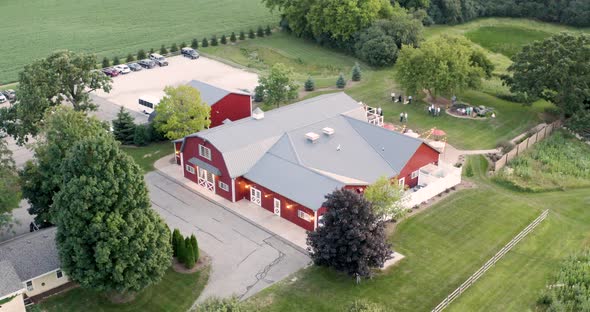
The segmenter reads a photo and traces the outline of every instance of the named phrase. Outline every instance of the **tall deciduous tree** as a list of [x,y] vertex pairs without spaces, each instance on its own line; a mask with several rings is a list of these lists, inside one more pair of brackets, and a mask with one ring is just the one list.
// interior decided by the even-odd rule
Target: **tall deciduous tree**
[[[97,109],[88,94],[93,91],[102,90],[108,93],[111,89],[111,79],[99,71],[95,70],[98,61],[95,55],[79,53],[68,51],[60,51],[26,66],[19,76],[19,82],[18,91],[19,101],[6,110],[13,110],[10,114],[4,112],[0,114],[1,118],[12,118],[10,124],[19,126],[5,127],[6,132],[17,140],[21,144],[25,143],[30,135],[37,135],[39,128],[39,122],[48,108],[59,105],[69,101],[75,110],[84,111]],[[7,124],[5,119],[3,124]]]
[[367,187],[364,192],[364,197],[372,203],[372,206],[375,213],[385,219],[387,218],[398,219],[404,216],[407,210],[403,205],[405,198],[405,190],[397,183],[392,183],[387,177],[380,177],[377,181]]
[[479,86],[484,75],[484,69],[477,63],[472,62],[472,55],[477,52],[465,38],[443,36],[427,41],[419,48],[404,46],[398,56],[396,78],[411,95],[425,89],[434,100],[440,95],[451,95],[468,88],[475,88]]
[[590,101],[590,46],[590,35],[583,34],[579,35],[574,35],[566,33],[562,33],[540,41],[535,42],[524,47],[522,51],[513,57],[514,63],[507,68],[512,75],[502,77],[513,92],[520,92],[539,97],[549,101],[562,108],[567,115],[573,115],[577,113],[590,112],[590,107],[586,107],[583,101]]
[[12,157],[12,153],[8,148],[5,140],[0,137],[0,214],[0,232],[7,226],[10,219],[10,212],[19,205],[20,197],[20,190],[17,171],[16,168],[15,163]]
[[129,145],[134,143],[134,138],[136,127],[135,123],[132,117],[128,111],[121,107],[118,114],[116,119],[112,121],[113,129],[113,134],[116,140],[117,140],[123,144]]
[[69,149],[67,156],[62,163],[62,184],[54,199],[53,208],[56,213],[56,222],[58,230],[56,239],[62,268],[72,280],[84,287],[99,291],[125,293],[138,291],[160,280],[170,265],[172,254],[169,229],[151,207],[148,191],[140,169],[133,159],[121,150],[112,136],[95,136],[82,139]]
[[391,257],[392,251],[386,239],[383,223],[373,211],[369,202],[359,195],[349,190],[341,189],[327,195],[326,201],[322,206],[327,208],[327,212],[323,216],[323,225],[314,232],[309,232],[307,240],[308,247],[311,257],[316,265],[327,266],[351,275],[369,276],[372,268],[382,267],[386,260]]
[[281,63],[277,63],[272,66],[269,74],[267,76],[259,78],[259,85],[264,89],[264,100],[267,104],[279,106],[289,100],[297,97],[297,84],[294,82],[292,69],[287,67]]
[[51,109],[46,113],[38,141],[34,146],[34,159],[26,163],[20,175],[23,197],[27,199],[30,204],[29,213],[35,216],[36,224],[43,225],[54,223],[51,207],[53,203],[53,197],[60,190],[63,180],[61,169],[62,162],[66,155],[67,151],[81,139],[92,136],[108,135],[108,126],[93,117],[87,117],[84,113],[75,111],[67,107],[58,107]]
[[168,139],[178,139],[192,133],[197,132],[206,128],[210,125],[210,106],[202,101],[199,91],[191,86],[183,85],[176,87],[166,87],[165,90],[166,95],[156,107],[156,115],[155,119],[156,127],[159,131],[163,132]]

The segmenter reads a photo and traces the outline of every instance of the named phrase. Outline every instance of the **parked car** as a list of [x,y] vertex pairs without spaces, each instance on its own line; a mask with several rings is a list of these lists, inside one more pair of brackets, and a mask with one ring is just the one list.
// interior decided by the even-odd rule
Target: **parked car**
[[149,55],[149,58],[155,62],[156,62],[157,65],[162,66],[166,66],[168,65],[168,61],[161,55],[156,53],[153,53]]
[[140,64],[136,63],[132,63],[128,64],[128,66],[129,67],[131,71],[138,71],[142,70],[142,66]]
[[12,101],[16,100],[16,94],[15,90],[11,89],[7,89],[7,90],[2,91],[2,93],[8,101]]
[[121,74],[127,74],[131,72],[130,68],[125,64],[120,64],[113,67]]
[[0,95],[0,104],[3,103],[4,103],[8,100],[7,99],[1,92]]
[[111,77],[115,77],[119,75],[119,71],[118,71],[114,68],[106,68],[102,70],[104,74]]
[[186,57],[188,57],[192,59],[198,59],[199,57],[199,53],[193,49],[189,47],[186,47],[181,49],[181,54]]
[[153,60],[147,59],[143,59],[138,62],[138,64],[144,68],[150,69],[155,67],[156,65],[156,64]]

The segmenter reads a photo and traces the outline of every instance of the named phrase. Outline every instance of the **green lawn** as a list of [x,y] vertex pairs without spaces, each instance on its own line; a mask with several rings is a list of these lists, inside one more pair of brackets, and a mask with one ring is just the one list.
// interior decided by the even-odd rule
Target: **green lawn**
[[189,42],[196,37],[201,39],[205,36],[227,34],[260,26],[275,25],[278,21],[278,14],[271,14],[260,0],[202,0],[196,1],[174,0],[169,1],[149,0],[128,0],[124,1],[112,0],[93,1],[63,0],[58,1],[36,0],[2,0],[0,4],[0,10],[3,14],[0,20],[0,37],[4,43],[0,46],[0,85],[14,81],[22,67],[35,59],[47,56],[52,51],[62,49],[93,52],[101,57],[117,55],[124,58],[128,53],[136,53],[140,49],[158,48],[163,44],[169,46],[173,43]]
[[177,273],[169,269],[159,284],[148,287],[143,291],[131,302],[123,304],[114,304],[100,294],[96,293],[92,291],[79,288],[74,289],[62,294],[52,297],[40,305],[43,311],[67,312],[90,311],[102,312],[115,311],[119,312],[132,311],[144,312],[155,311],[184,312],[188,310],[204,288],[208,278],[208,268],[203,271],[191,274],[185,274]]
[[557,268],[560,259],[588,244],[590,236],[590,215],[586,211],[590,198],[589,189],[553,193],[527,194],[516,193],[492,182],[485,175],[486,160],[478,157],[472,160],[476,177],[472,180],[478,184],[476,188],[460,191],[421,213],[401,223],[390,238],[393,248],[407,257],[399,264],[374,278],[355,285],[352,279],[324,268],[312,267],[297,274],[298,280],[294,282],[289,279],[264,291],[247,302],[261,311],[341,311],[353,300],[361,298],[380,304],[388,311],[429,311],[466,279],[545,209],[550,209],[549,218],[484,276],[482,280],[464,294],[451,308],[456,311],[526,311],[533,308],[537,297],[548,277]]
[[489,50],[494,52],[499,53],[511,58],[522,49],[522,47],[535,41],[542,40],[552,35],[551,33],[532,29],[528,29],[512,26],[484,26],[466,33],[465,36],[472,41]]
[[173,153],[174,151],[172,143],[166,141],[162,142],[156,142],[144,147],[126,146],[122,146],[121,148],[130,155],[141,168],[145,174],[146,173],[152,171],[155,169],[153,165],[157,160],[165,156]]

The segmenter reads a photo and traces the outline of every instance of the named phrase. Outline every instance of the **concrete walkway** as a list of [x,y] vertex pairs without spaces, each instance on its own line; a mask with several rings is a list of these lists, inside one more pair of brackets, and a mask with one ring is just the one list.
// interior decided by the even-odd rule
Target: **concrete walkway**
[[444,151],[441,155],[441,160],[448,163],[453,165],[460,161],[461,156],[468,155],[482,155],[490,153],[496,153],[500,151],[499,149],[475,150],[460,150],[447,143]]

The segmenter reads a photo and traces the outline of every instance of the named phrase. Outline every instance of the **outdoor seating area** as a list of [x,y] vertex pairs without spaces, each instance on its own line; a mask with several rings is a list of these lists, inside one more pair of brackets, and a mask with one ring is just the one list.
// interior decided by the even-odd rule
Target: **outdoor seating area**
[[451,115],[456,117],[471,118],[486,118],[488,117],[495,118],[495,109],[492,107],[487,107],[483,105],[475,106],[470,105],[466,103],[455,103],[446,111]]
[[416,186],[408,190],[408,197],[404,204],[408,209],[414,207],[455,186],[461,183],[461,177],[462,167],[455,167],[447,163],[439,162],[439,165],[429,164],[423,167],[419,170],[418,183]]

